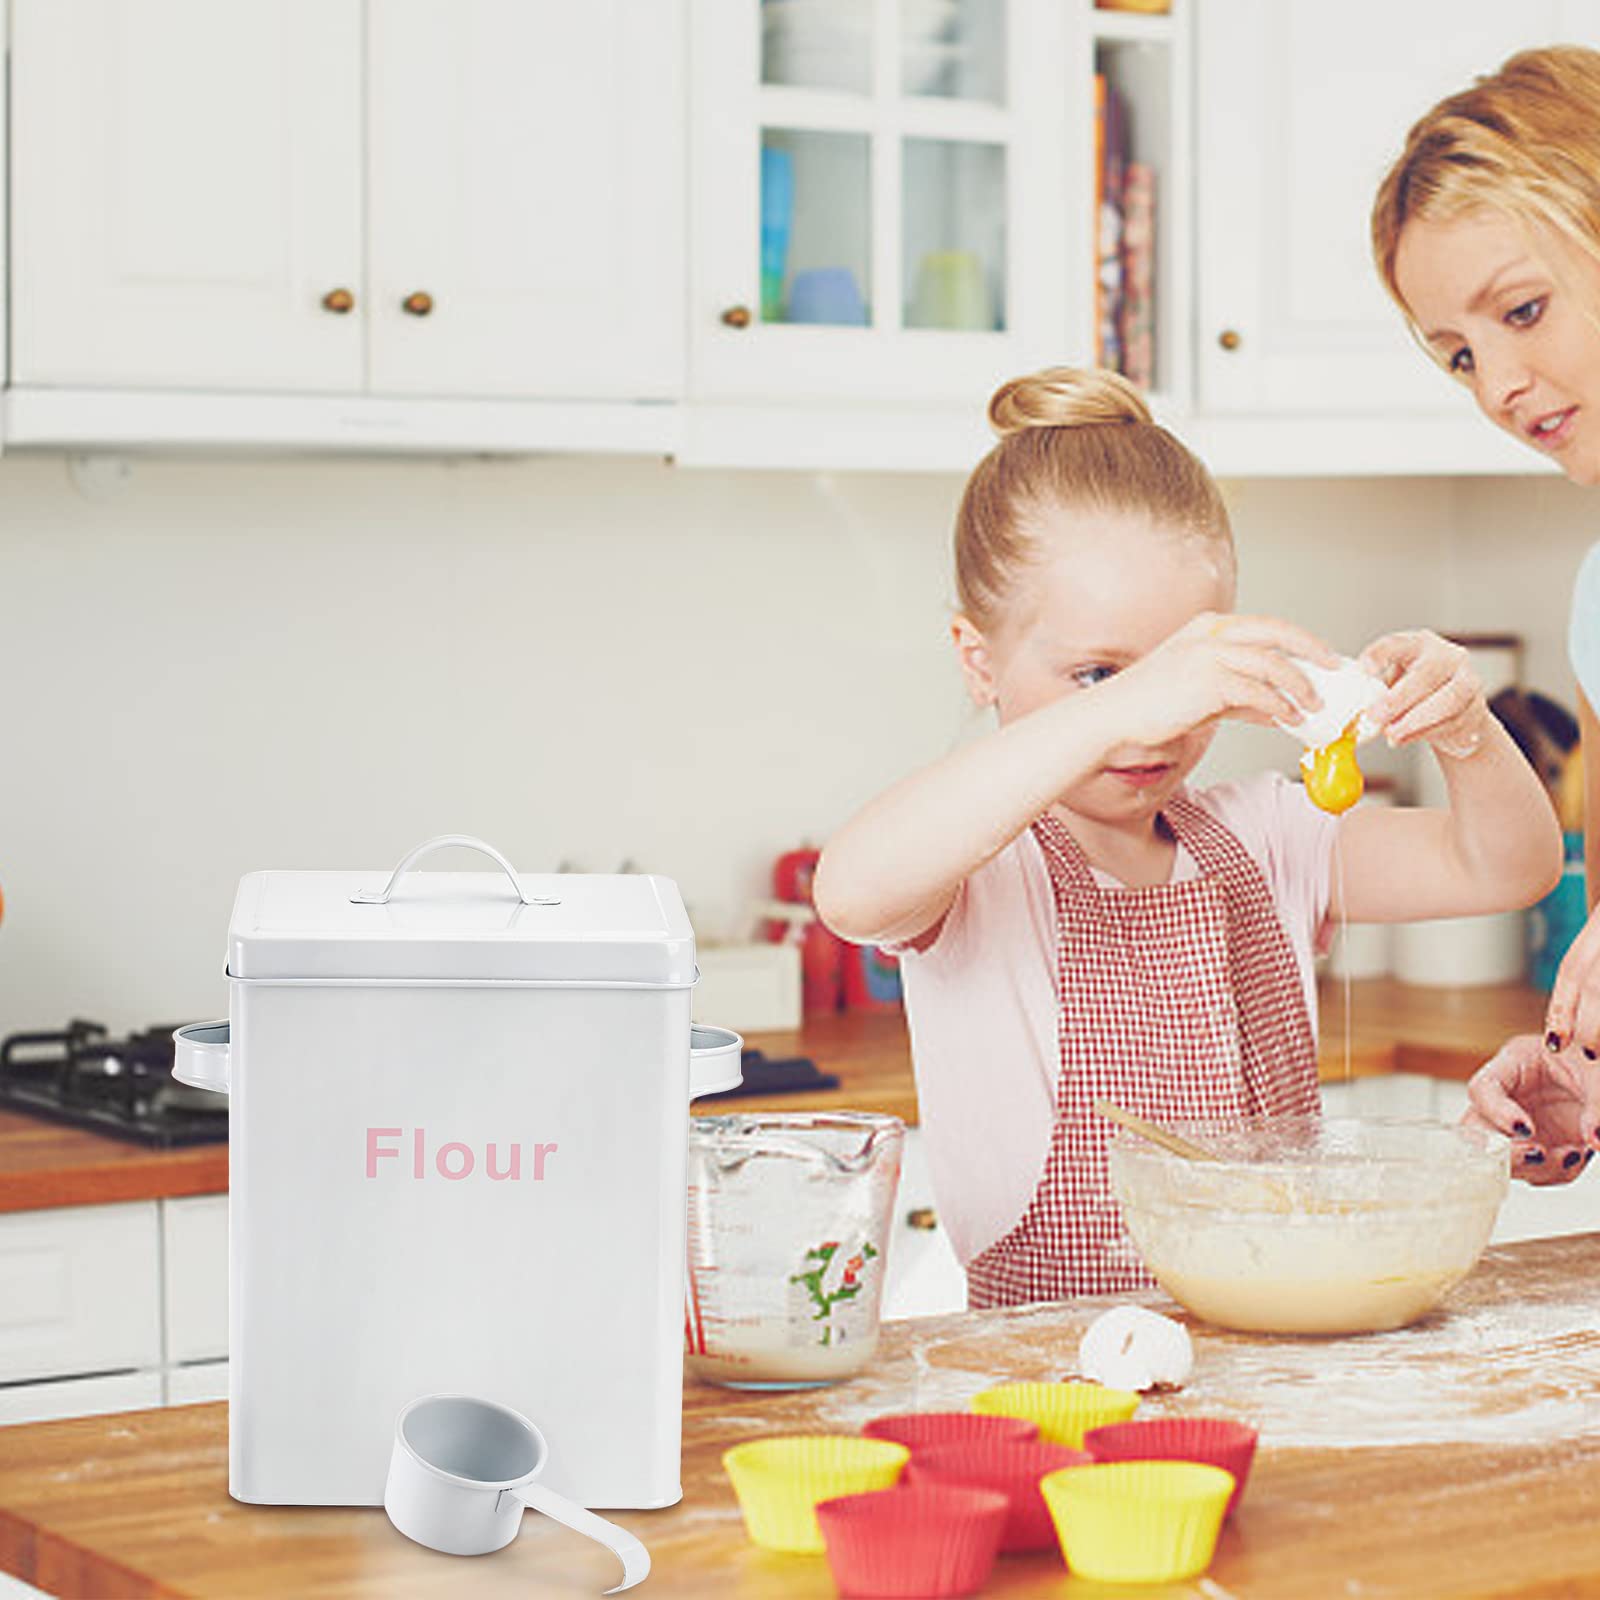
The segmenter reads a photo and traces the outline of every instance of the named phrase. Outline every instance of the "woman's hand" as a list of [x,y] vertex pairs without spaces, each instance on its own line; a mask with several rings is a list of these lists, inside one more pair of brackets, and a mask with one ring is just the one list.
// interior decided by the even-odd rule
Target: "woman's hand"
[[1512,1140],[1512,1174],[1538,1186],[1569,1182],[1584,1170],[1600,1138],[1600,1066],[1577,1051],[1553,1052],[1535,1035],[1514,1036],[1468,1081],[1469,1108],[1462,1121],[1496,1130]]
[[1387,690],[1366,715],[1377,724],[1393,747],[1424,740],[1440,754],[1457,760],[1473,756],[1482,745],[1490,716],[1482,686],[1470,665],[1467,650],[1426,629],[1387,634],[1362,651],[1361,662],[1385,681]]
[[1291,657],[1300,656],[1333,667],[1338,657],[1307,630],[1278,619],[1206,612],[1196,616],[1148,654],[1112,678],[1099,690],[1108,704],[1115,699],[1119,743],[1158,747],[1224,715],[1262,724],[1299,723],[1304,711],[1320,707],[1320,696]]
[[1570,1050],[1594,1064],[1600,1056],[1600,908],[1596,909],[1570,946],[1557,972],[1546,1014],[1545,1049],[1551,1053]]

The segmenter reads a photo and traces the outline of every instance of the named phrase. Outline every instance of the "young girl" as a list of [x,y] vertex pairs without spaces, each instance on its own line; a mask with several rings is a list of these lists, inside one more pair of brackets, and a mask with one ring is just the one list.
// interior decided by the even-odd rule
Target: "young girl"
[[[997,710],[999,729],[895,785],[827,845],[813,888],[821,915],[842,936],[901,948],[921,1114],[942,1218],[967,1269],[971,1304],[987,1306],[1120,1290],[1148,1283],[1109,1194],[1104,1155],[1111,1129],[1092,1109],[1100,1097],[1158,1121],[1316,1111],[1313,948],[1330,913],[1373,921],[1464,915],[1529,903],[1560,871],[1560,838],[1540,782],[1492,717],[1460,650],[1429,633],[1398,634],[1371,645],[1365,658],[1390,684],[1372,712],[1394,743],[1427,740],[1445,768],[1449,811],[1357,809],[1339,821],[1314,809],[1300,788],[1273,774],[1192,793],[1184,785],[1223,717],[1292,723],[1320,702],[1294,658],[1334,660],[1320,640],[1286,621],[1233,615],[1234,557],[1226,510],[1204,467],[1151,417],[1134,389],[1115,374],[1054,369],[1003,385],[989,407],[1000,442],[972,474],[956,521],[956,653],[972,699]],[[1342,904],[1329,884],[1335,833],[1344,853]]]

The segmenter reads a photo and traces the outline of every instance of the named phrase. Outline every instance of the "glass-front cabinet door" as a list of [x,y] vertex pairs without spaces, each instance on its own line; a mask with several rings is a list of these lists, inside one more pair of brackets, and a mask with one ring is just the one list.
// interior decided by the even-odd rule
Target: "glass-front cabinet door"
[[695,392],[709,398],[849,401],[892,397],[981,408],[991,385],[1031,364],[1062,358],[1070,292],[1046,263],[1063,261],[1070,165],[1066,27],[1053,0],[696,0],[690,64],[694,86],[692,350]]

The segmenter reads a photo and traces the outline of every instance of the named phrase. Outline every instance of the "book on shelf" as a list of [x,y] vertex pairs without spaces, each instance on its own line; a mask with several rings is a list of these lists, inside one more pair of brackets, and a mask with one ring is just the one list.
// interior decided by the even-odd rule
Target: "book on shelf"
[[1155,367],[1155,257],[1156,173],[1151,163],[1132,160],[1130,117],[1127,101],[1104,72],[1095,77],[1095,351],[1097,364],[1121,372],[1144,390],[1153,386]]

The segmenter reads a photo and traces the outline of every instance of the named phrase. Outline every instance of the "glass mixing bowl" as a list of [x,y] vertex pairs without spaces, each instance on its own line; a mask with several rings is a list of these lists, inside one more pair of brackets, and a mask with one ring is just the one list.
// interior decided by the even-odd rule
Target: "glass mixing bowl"
[[1184,1159],[1126,1133],[1108,1150],[1110,1181],[1133,1242],[1159,1284],[1187,1309],[1215,1325],[1236,1330],[1296,1334],[1339,1334],[1396,1329],[1421,1317],[1473,1268],[1488,1240],[1509,1182],[1509,1144],[1496,1134],[1425,1119],[1268,1118],[1244,1128],[1225,1129],[1202,1123],[1171,1124],[1171,1129],[1217,1155],[1215,1162]]

